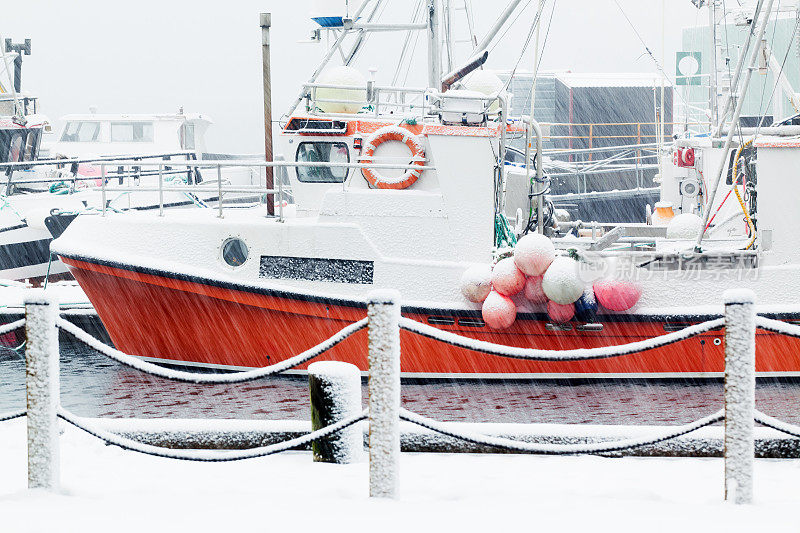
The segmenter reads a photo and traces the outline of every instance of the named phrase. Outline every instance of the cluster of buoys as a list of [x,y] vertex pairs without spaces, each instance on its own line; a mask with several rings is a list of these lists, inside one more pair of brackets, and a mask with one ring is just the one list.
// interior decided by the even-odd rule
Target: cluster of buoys
[[598,310],[598,305],[612,311],[625,311],[634,306],[641,296],[641,289],[637,283],[631,281],[607,279],[596,280],[590,287],[581,277],[578,261],[568,256],[557,255],[552,241],[542,234],[528,234],[519,239],[512,256],[500,260],[493,267],[489,265],[475,265],[465,271],[461,280],[461,292],[469,301],[482,304],[482,316],[485,323],[493,329],[506,329],[516,321],[517,306],[512,297],[519,295],[532,304],[546,305],[548,315],[553,322],[566,323],[574,318],[583,322],[593,322]]

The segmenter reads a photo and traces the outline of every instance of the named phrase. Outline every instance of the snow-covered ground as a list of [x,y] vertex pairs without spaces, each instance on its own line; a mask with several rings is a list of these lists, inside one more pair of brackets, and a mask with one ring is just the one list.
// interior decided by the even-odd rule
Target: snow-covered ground
[[0,425],[0,532],[80,533],[134,531],[172,532],[319,531],[421,532],[436,531],[599,531],[671,532],[694,531],[797,531],[797,509],[800,502],[800,460],[757,460],[755,469],[755,505],[737,506],[723,502],[723,460],[715,459],[552,457],[516,455],[402,454],[399,501],[377,501],[368,499],[367,462],[346,466],[313,463],[310,452],[291,452],[270,457],[233,463],[200,464],[149,457],[108,446],[70,426],[61,437],[61,494],[26,490],[25,420],[20,419]]

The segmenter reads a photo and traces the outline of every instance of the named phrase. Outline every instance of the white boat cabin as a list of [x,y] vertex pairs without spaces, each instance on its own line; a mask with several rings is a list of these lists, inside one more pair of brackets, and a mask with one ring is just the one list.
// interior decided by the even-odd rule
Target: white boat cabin
[[56,140],[50,147],[50,156],[84,157],[162,154],[189,151],[201,155],[206,149],[204,136],[208,127],[212,122],[207,116],[199,114],[185,114],[181,112],[174,114],[73,114],[62,117],[64,125]]

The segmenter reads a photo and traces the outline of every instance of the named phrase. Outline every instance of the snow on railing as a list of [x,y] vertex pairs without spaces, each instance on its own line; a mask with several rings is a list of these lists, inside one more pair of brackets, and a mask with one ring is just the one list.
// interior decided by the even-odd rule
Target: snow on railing
[[[367,317],[349,325],[315,347],[279,363],[250,371],[218,375],[194,373],[163,368],[105,345],[75,325],[57,316],[58,305],[41,290],[31,290],[26,298],[26,318],[0,327],[0,335],[26,325],[28,344],[26,349],[28,410],[0,416],[0,422],[28,415],[29,487],[58,488],[58,433],[56,422],[58,417],[102,440],[128,450],[169,458],[199,461],[230,461],[274,454],[338,435],[334,448],[354,441],[352,434],[345,438],[341,431],[369,418],[369,485],[371,496],[395,498],[398,492],[400,439],[399,423],[402,419],[438,433],[469,442],[524,453],[575,455],[613,452],[670,440],[725,420],[725,478],[726,498],[742,504],[752,501],[752,477],[754,457],[754,421],[795,437],[800,437],[800,428],[755,411],[755,327],[782,334],[800,337],[800,327],[756,316],[752,291],[729,291],[725,292],[725,316],[654,338],[622,345],[588,349],[556,351],[511,347],[468,338],[400,317],[400,295],[395,291],[376,291],[368,297]],[[628,355],[678,342],[722,326],[725,330],[725,409],[686,425],[670,428],[659,434],[598,443],[561,445],[528,443],[455,429],[454,425],[427,418],[400,408],[400,329],[477,352],[518,359],[554,361],[590,360]],[[177,450],[144,444],[97,427],[93,422],[68,412],[59,405],[58,372],[58,328],[118,362],[166,379],[198,383],[238,383],[267,377],[308,362],[364,328],[368,328],[369,408],[358,413],[358,381],[347,375],[358,370],[350,365],[326,368],[340,363],[319,363],[315,409],[325,409],[325,403],[352,403],[356,406],[337,406],[332,416],[318,416],[311,433],[278,443],[244,450]],[[343,387],[355,390],[332,390]],[[350,458],[357,454],[343,453]]]

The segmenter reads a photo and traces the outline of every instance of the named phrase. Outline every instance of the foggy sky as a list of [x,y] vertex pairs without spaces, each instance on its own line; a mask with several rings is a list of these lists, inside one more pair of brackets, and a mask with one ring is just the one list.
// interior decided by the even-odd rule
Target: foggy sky
[[[16,41],[31,37],[34,54],[24,58],[23,91],[40,97],[40,109],[56,123],[63,114],[87,112],[93,104],[100,112],[139,113],[175,112],[182,105],[186,111],[208,114],[214,121],[207,138],[209,150],[248,153],[260,153],[263,145],[263,112],[259,12],[272,12],[272,69],[274,118],[280,118],[325,51],[322,44],[303,43],[316,25],[309,19],[310,0],[234,0],[226,2],[175,0],[139,0],[135,2],[28,0],[3,6],[0,32]],[[655,65],[613,0],[557,0],[548,39],[544,42],[552,1],[548,0],[541,36],[544,47],[541,68],[579,72],[656,72]],[[674,74],[674,52],[680,48],[680,28],[706,23],[707,11],[694,9],[689,0],[618,0],[659,62],[665,49],[665,69],[670,76]],[[402,34],[375,35],[355,66],[366,75],[369,67],[378,67],[378,83],[389,83],[399,56]],[[517,61],[535,10],[534,1],[490,55],[488,68],[511,69]],[[506,4],[505,0],[472,0],[478,39],[483,35]],[[414,0],[390,0],[382,20],[408,21]],[[408,80],[414,85],[424,85],[426,53],[422,37],[416,49],[417,73]],[[530,70],[534,62],[531,48],[521,61],[520,68]],[[662,5],[665,5],[664,44],[662,49]]]

